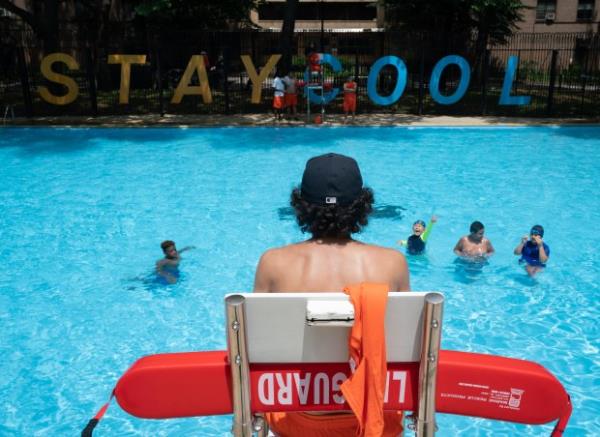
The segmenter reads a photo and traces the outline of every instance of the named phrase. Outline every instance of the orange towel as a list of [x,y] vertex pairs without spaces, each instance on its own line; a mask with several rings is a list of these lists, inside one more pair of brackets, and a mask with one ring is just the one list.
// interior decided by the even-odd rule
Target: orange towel
[[349,339],[350,357],[355,363],[356,368],[353,374],[341,386],[341,392],[353,411],[359,423],[357,435],[368,437],[378,437],[383,435],[385,425],[384,420],[383,401],[387,371],[387,366],[385,340],[385,313],[389,288],[388,284],[362,283],[346,287],[343,291],[349,295],[354,308],[354,322]]
[[349,337],[350,356],[356,365],[355,373],[341,385],[341,391],[355,415],[341,414],[314,415],[298,412],[265,413],[266,419],[275,435],[282,437],[352,437],[356,435],[368,437],[396,437],[402,434],[403,413],[398,411],[383,411],[383,400],[387,370],[384,321],[389,287],[385,284],[364,283],[346,287],[344,292],[349,294],[355,309],[355,321]]
[[[278,412],[274,413],[266,413],[265,416],[269,424],[271,430],[277,437],[354,437],[358,428],[358,422],[355,416],[350,414],[335,414],[315,415],[299,412]],[[397,437],[403,433],[402,423],[403,419],[402,412],[398,411],[387,411],[384,413],[385,421],[385,427],[380,437]]]

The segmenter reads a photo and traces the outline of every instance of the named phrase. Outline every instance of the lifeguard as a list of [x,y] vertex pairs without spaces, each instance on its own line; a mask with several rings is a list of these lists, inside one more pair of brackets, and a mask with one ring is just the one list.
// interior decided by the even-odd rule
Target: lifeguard
[[355,117],[356,107],[356,98],[357,84],[351,75],[344,84],[343,89],[344,93],[343,100],[343,108],[345,117],[347,118],[349,112],[351,112],[353,117]]
[[285,85],[283,79],[279,77],[279,73],[276,72],[275,77],[273,81],[274,94],[273,101],[273,108],[276,120],[282,120],[282,111],[284,107],[284,99]]
[[297,95],[297,82],[293,75],[288,72],[283,79],[285,87],[285,91],[284,102],[286,110],[290,115],[296,118],[297,112],[297,106],[298,102]]
[[309,67],[310,75],[310,81],[316,83],[320,82],[321,76],[321,56],[319,53],[312,51],[314,52],[309,53],[308,58]]

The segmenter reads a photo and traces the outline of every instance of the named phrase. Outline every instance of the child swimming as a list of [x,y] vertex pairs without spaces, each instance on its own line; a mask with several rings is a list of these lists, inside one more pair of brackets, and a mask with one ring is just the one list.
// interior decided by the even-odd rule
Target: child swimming
[[534,225],[531,229],[530,234],[523,236],[519,245],[514,250],[514,255],[522,255],[518,262],[525,263],[526,270],[529,275],[533,276],[545,267],[550,254],[550,247],[543,241],[544,229],[541,225]]
[[401,240],[397,243],[407,247],[407,253],[413,255],[418,255],[424,253],[426,245],[426,242],[430,234],[433,224],[437,222],[437,218],[434,214],[427,225],[423,220],[419,220],[415,221],[412,228],[414,233],[406,240]]

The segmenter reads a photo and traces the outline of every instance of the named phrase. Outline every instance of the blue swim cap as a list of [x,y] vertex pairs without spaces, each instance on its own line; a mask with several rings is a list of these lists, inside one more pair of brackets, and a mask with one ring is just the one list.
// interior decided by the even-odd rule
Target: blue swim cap
[[425,229],[426,227],[426,223],[422,220],[418,220],[413,223],[413,226],[417,224],[419,224],[423,226]]
[[540,235],[542,238],[544,235],[544,228],[540,225],[534,225],[531,229],[530,234],[533,235]]

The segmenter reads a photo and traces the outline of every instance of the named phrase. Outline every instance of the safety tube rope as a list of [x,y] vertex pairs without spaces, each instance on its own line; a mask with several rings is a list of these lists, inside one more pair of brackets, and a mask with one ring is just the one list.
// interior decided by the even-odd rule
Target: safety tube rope
[[115,395],[114,388],[109,399],[100,409],[92,419],[90,419],[88,423],[81,433],[81,437],[92,437],[94,428],[95,428],[106,412],[111,402]]

